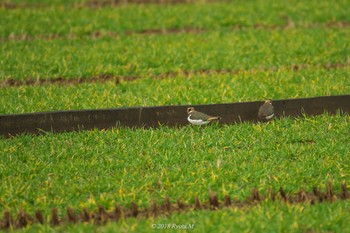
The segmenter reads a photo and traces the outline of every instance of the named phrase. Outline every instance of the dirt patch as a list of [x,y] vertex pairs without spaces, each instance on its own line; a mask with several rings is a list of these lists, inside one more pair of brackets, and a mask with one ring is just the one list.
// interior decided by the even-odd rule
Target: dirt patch
[[78,85],[84,83],[105,83],[112,80],[113,81],[117,84],[121,82],[122,81],[132,81],[140,78],[141,77],[131,76],[114,76],[106,74],[103,74],[98,76],[87,78],[83,78],[69,79],[61,77],[54,78],[50,79],[33,79],[29,78],[25,80],[8,79],[4,81],[0,82],[0,87],[28,86],[32,86],[55,85]]
[[[91,0],[80,6],[96,8],[105,7],[116,7],[121,5],[132,4],[181,4],[192,3],[197,2],[194,0]],[[205,2],[216,2],[212,0],[208,1],[208,0]]]
[[126,31],[125,34],[130,35],[137,34],[150,35],[154,34],[158,35],[167,34],[192,34],[203,33],[209,31],[209,30],[198,28],[194,28],[184,27],[186,28],[181,28],[163,29],[148,29],[137,31]]
[[49,4],[35,3],[21,3],[7,2],[3,2],[5,3],[0,3],[0,8],[7,9],[7,10],[18,9],[36,8],[42,8],[51,6]]
[[[0,88],[10,87],[27,86],[59,85],[78,85],[84,83],[104,83],[108,82],[113,81],[117,84],[121,83],[119,82],[132,81],[144,78],[143,76],[117,76],[109,74],[103,74],[87,78],[67,78],[59,77],[55,78],[35,79],[29,77],[24,80],[18,80],[11,78],[4,80],[0,81]],[[197,75],[203,75],[224,74],[228,74],[235,75],[241,72],[249,72],[254,73],[264,71],[268,71],[272,72],[281,69],[291,70],[295,72],[302,70],[313,68],[325,69],[329,70],[342,68],[350,66],[350,62],[346,63],[332,63],[313,65],[309,64],[287,65],[283,67],[265,67],[255,68],[248,70],[239,70],[241,69],[231,70],[226,69],[218,70],[217,69],[209,70],[203,69],[194,71],[184,70],[176,72],[172,72],[164,73],[152,76],[153,79],[162,79],[175,77],[180,75],[186,77]]]
[[[63,6],[71,7],[76,8],[91,8],[114,7],[118,7],[123,5],[134,4],[162,4],[164,5],[185,4],[198,2],[195,0],[90,0],[82,3],[76,3],[64,5]],[[38,8],[43,8],[52,7],[52,5],[48,3],[27,3],[25,2],[21,3],[17,3],[9,1],[0,4],[1,9],[2,8],[11,10],[12,9]],[[218,0],[206,0],[205,3],[218,2]]]
[[[339,192],[337,194],[333,189],[331,183],[328,183],[324,192],[320,191],[317,187],[313,187],[312,191],[308,192],[303,189],[296,192],[287,193],[282,187],[276,192],[270,188],[266,195],[262,195],[255,187],[250,195],[243,200],[232,200],[230,196],[226,195],[221,199],[213,192],[209,192],[208,200],[201,202],[196,196],[193,203],[186,203],[179,199],[175,202],[171,202],[170,198],[165,198],[162,203],[152,202],[150,206],[146,208],[140,208],[137,204],[133,203],[127,206],[116,205],[114,209],[110,210],[106,210],[102,205],[95,211],[88,211],[86,208],[78,212],[69,207],[66,208],[66,214],[60,218],[56,208],[51,209],[51,214],[48,219],[43,214],[39,209],[32,215],[21,210],[14,216],[8,211],[4,212],[3,218],[0,222],[0,230],[12,228],[18,229],[26,227],[27,225],[40,224],[48,224],[55,226],[67,224],[84,223],[90,223],[99,225],[104,224],[110,221],[117,221],[128,218],[152,218],[160,216],[168,216],[175,212],[180,213],[185,213],[190,211],[207,210],[216,210],[228,208],[240,208],[253,206],[267,200],[285,202],[289,204],[306,203],[311,205],[322,202],[331,202],[349,199],[350,195],[348,191],[345,183],[342,184]],[[45,219],[51,220],[45,223]]]

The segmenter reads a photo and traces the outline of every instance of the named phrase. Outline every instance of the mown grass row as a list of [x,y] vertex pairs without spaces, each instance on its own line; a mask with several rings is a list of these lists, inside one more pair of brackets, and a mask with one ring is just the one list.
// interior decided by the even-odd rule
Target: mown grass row
[[[227,209],[216,211],[196,211],[184,214],[174,214],[168,217],[161,217],[153,219],[128,219],[122,222],[110,223],[104,226],[99,226],[87,224],[77,224],[64,226],[56,228],[56,231],[81,232],[141,232],[162,231],[160,227],[170,224],[169,228],[162,230],[169,232],[183,232],[178,228],[182,225],[194,224],[194,228],[189,232],[265,232],[323,232],[327,231],[336,232],[346,232],[350,218],[348,214],[349,202],[337,202],[332,204],[326,203],[314,205],[303,204],[299,205],[287,205],[283,203],[267,202],[253,208],[239,208]],[[53,232],[51,225],[42,225],[38,224],[17,232]]]
[[65,40],[23,42],[10,42],[1,44],[0,64],[3,68],[0,72],[0,78],[24,79],[28,77],[42,79],[59,77],[70,78],[98,76],[102,74],[131,76],[136,75],[152,75],[183,70],[246,69],[264,67],[277,67],[294,64],[311,64],[348,63],[350,48],[348,40],[350,29],[327,29],[323,30],[313,29],[275,30],[277,31],[255,30],[248,29],[236,32],[215,31],[203,34],[157,35],[146,36],[138,35],[118,38],[103,38],[95,40],[90,39],[69,41]]
[[195,74],[187,76],[180,74],[174,77],[166,78],[160,80],[151,78],[144,78],[129,82],[116,83],[112,81],[105,83],[87,83],[74,86],[64,86],[55,85],[33,86],[9,87],[0,89],[0,113],[3,114],[65,110],[110,108],[132,106],[142,106],[173,105],[180,104],[184,105],[234,102],[262,100],[266,98],[277,99],[310,97],[314,96],[347,94],[350,92],[349,67],[328,70],[323,68],[314,67],[297,71],[290,69],[279,69],[275,71],[243,71],[233,75],[229,74]]
[[[204,200],[209,190],[213,190],[221,197],[227,194],[234,198],[242,198],[249,195],[252,187],[256,187],[260,190],[267,190],[272,187],[276,190],[281,186],[288,192],[303,187],[317,186],[328,181],[343,182],[350,183],[349,168],[349,116],[324,116],[308,117],[299,120],[287,119],[276,120],[268,124],[242,124],[227,126],[214,125],[202,128],[191,126],[173,129],[165,127],[155,130],[137,129],[133,130],[120,128],[109,131],[98,131],[43,135],[35,137],[26,135],[0,140],[1,152],[0,172],[1,184],[0,209],[16,210],[23,209],[32,213],[37,209],[45,209],[55,207],[63,210],[68,205],[77,209],[82,208],[95,209],[99,204],[111,209],[117,203],[125,205],[134,202],[141,206],[148,206],[151,200],[161,201],[167,196],[177,199],[181,198],[185,201],[192,200],[195,195]],[[340,183],[335,183],[334,188],[339,189]]]
[[[67,230],[71,232],[77,232],[81,231],[88,232],[93,232],[97,230],[100,232],[120,231],[125,232],[141,232],[160,231],[161,224],[165,225],[170,224],[170,228],[165,231],[170,232],[177,232],[182,231],[175,228],[180,225],[194,224],[194,229],[186,231],[195,232],[291,232],[305,232],[309,231],[320,232],[328,231],[335,232],[345,232],[347,228],[350,218],[347,213],[349,208],[349,202],[339,202],[332,204],[319,204],[311,206],[303,204],[301,205],[287,205],[280,203],[268,202],[250,209],[239,209],[239,208],[216,211],[215,212],[207,211],[193,212],[185,214],[175,214],[169,217],[164,217],[148,220],[130,219],[126,220],[124,224],[113,223],[99,227],[81,224],[61,228],[61,230]],[[49,230],[51,227],[36,225],[32,230],[33,232],[39,230]]]
[[287,3],[282,1],[236,1],[232,2],[205,4],[199,3],[195,4],[159,5],[148,5],[144,6],[134,5],[126,5],[116,8],[104,8],[100,10],[84,8],[82,9],[66,8],[62,5],[57,7],[43,8],[35,8],[11,10],[0,9],[0,20],[3,24],[0,28],[0,34],[1,38],[6,38],[12,35],[48,35],[52,34],[56,35],[67,36],[73,34],[80,36],[89,35],[94,32],[99,31],[111,31],[119,33],[123,33],[129,31],[139,31],[157,28],[195,28],[214,29],[238,26],[249,27],[256,25],[285,25],[287,22],[287,17],[295,23],[295,26],[306,26],[310,24],[325,23],[336,21],[349,22],[348,5],[348,1],[339,1],[335,2],[329,1],[312,1],[304,2],[296,1]]
[[[230,195],[225,195],[223,200],[217,197],[215,193],[210,192],[207,202],[201,202],[196,196],[195,203],[185,203],[180,199],[173,203],[168,197],[161,203],[154,202],[146,208],[140,208],[133,202],[129,207],[118,205],[112,210],[107,210],[102,206],[91,212],[84,208],[82,211],[76,211],[68,206],[65,214],[61,212],[61,216],[56,208],[52,208],[51,216],[45,216],[39,209],[35,213],[29,213],[22,210],[15,215],[9,211],[5,211],[3,219],[0,218],[0,230],[13,229],[19,229],[37,224],[49,224],[56,228],[63,225],[86,223],[98,225],[105,225],[112,222],[121,222],[128,218],[151,219],[162,216],[169,216],[173,214],[180,213],[184,214],[193,211],[200,211],[207,210],[216,211],[229,208],[233,209],[254,207],[260,204],[273,201],[280,205],[281,201],[287,204],[294,205],[306,203],[313,205],[324,202],[328,203],[347,200],[350,196],[345,183],[342,183],[340,193],[334,190],[331,183],[328,183],[325,192],[319,190],[317,187],[313,187],[313,191],[309,192],[302,189],[300,191],[292,193],[286,193],[281,186],[278,195],[275,190],[269,189],[268,194],[265,196],[260,194],[256,188],[252,190],[252,195],[243,200],[231,200]],[[184,228],[194,229],[196,223],[188,223],[184,225],[180,225],[173,223],[165,223],[161,224],[152,224],[150,228],[161,230],[167,229],[168,230],[176,230]]]

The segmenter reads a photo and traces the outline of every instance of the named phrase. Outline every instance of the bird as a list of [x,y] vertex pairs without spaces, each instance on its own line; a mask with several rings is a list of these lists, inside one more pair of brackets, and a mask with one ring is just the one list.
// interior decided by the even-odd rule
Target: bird
[[265,100],[264,104],[261,106],[260,107],[258,113],[259,118],[264,119],[262,120],[267,120],[267,121],[273,118],[274,116],[274,108],[272,104],[271,100]]
[[220,120],[222,118],[218,116],[210,116],[206,114],[195,110],[194,107],[190,107],[187,109],[188,117],[189,118],[187,118],[190,123],[196,125],[202,125],[207,124],[211,122],[216,120]]

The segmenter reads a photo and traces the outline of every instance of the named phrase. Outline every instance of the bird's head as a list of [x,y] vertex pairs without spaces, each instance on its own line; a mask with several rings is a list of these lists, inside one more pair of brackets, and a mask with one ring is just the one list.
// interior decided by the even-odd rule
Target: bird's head
[[272,104],[272,100],[270,99],[266,99],[265,102],[266,103]]
[[194,107],[188,107],[187,110],[188,115],[189,114],[193,112],[194,111]]

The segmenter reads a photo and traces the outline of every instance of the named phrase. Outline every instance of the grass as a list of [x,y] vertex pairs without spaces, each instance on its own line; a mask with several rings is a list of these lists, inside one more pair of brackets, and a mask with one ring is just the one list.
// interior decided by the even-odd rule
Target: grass
[[[280,203],[275,203],[269,202],[250,209],[237,209],[223,210],[212,212],[203,211],[184,214],[175,214],[167,218],[163,217],[155,219],[145,220],[129,219],[122,223],[124,224],[112,223],[102,227],[93,227],[89,225],[72,225],[60,228],[61,231],[78,232],[93,232],[97,231],[102,232],[152,232],[156,231],[177,232],[185,232],[185,230],[174,229],[172,224],[179,225],[195,224],[193,230],[187,230],[187,232],[225,232],[229,231],[234,232],[301,232],[313,231],[316,232],[347,232],[347,223],[349,220],[348,211],[350,207],[348,202],[343,202],[330,204],[304,205],[287,205]],[[45,226],[43,227],[38,225],[31,229],[22,232],[39,231],[51,231],[49,227]],[[166,225],[170,224],[170,228],[161,230],[156,228],[162,226],[162,223]],[[156,229],[151,226],[155,223]]]
[[[98,131],[58,134],[50,134],[34,137],[26,135],[0,141],[2,159],[0,165],[1,187],[0,208],[15,211],[22,209],[33,213],[37,209],[42,209],[47,214],[50,208],[57,207],[62,214],[67,205],[79,209],[84,208],[95,209],[99,204],[112,209],[116,203],[126,205],[133,201],[142,206],[148,206],[151,200],[162,201],[165,196],[171,196],[173,200],[180,198],[186,202],[193,202],[194,195],[203,200],[207,199],[209,190],[213,190],[221,197],[227,194],[234,198],[241,199],[249,194],[252,187],[256,187],[264,194],[268,188],[278,189],[281,185],[288,192],[293,192],[302,187],[309,191],[313,185],[324,189],[328,181],[334,182],[334,187],[337,191],[341,182],[349,182],[349,143],[348,139],[350,116],[323,116],[294,119],[289,118],[274,121],[269,124],[242,124],[227,126],[214,125],[202,128],[191,126],[173,129],[164,127],[157,130],[131,129],[116,129],[109,131]],[[324,203],[311,206],[307,204],[289,205],[268,201],[257,206],[241,209],[228,209],[212,212],[203,211],[145,220],[131,219],[99,227],[82,224],[59,227],[56,231],[82,232],[99,231],[103,232],[118,231],[149,232],[152,228],[152,224],[195,224],[195,232],[256,231],[282,232],[289,231],[303,232],[307,230],[343,232],[346,227],[349,202]],[[23,232],[52,231],[50,227],[37,225],[24,229]]]
[[220,2],[208,4],[199,3],[195,4],[187,4],[161,5],[153,4],[145,6],[139,6],[131,4],[113,8],[104,8],[101,10],[86,8],[73,8],[74,1],[66,1],[66,4],[50,4],[50,8],[36,8],[9,10],[0,9],[0,21],[4,23],[0,28],[0,34],[2,38],[6,38],[12,35],[27,35],[31,36],[40,35],[56,35],[67,36],[70,34],[81,36],[87,36],[96,31],[110,31],[123,34],[128,31],[141,31],[149,29],[180,28],[194,28],[213,29],[233,27],[239,25],[245,27],[251,27],[255,25],[286,25],[286,16],[294,22],[297,27],[302,27],[310,24],[327,23],[334,21],[349,21],[349,16],[347,8],[348,4],[347,0],[337,1],[336,3],[329,1],[320,2],[315,0],[306,2],[296,1],[279,1],[265,0],[263,1],[246,1]]
[[[253,101],[259,99],[269,98],[276,99],[310,97],[314,96],[346,94],[350,92],[349,67],[328,70],[315,67],[297,71],[281,68],[276,71],[242,71],[235,75],[225,74],[194,74],[187,76],[180,74],[172,78],[167,78],[160,80],[149,78],[145,78],[130,82],[122,82],[116,85],[114,82],[86,84],[75,86],[60,86],[56,85],[11,87],[0,89],[0,94],[4,97],[0,99],[0,113],[4,114],[59,110],[63,109],[68,110],[123,107],[128,106],[149,106],[160,105],[220,103],[244,101]],[[304,86],[310,86],[305,90]]]
[[1,79],[13,78],[22,80],[29,77],[36,79],[43,79],[59,77],[70,78],[98,76],[103,74],[132,76],[137,75],[153,75],[182,70],[223,69],[246,69],[264,67],[276,67],[294,64],[312,64],[347,63],[349,51],[349,29],[308,29],[278,30],[272,31],[248,29],[236,32],[215,31],[203,34],[155,35],[148,36],[140,35],[122,37],[117,40],[110,38],[79,40],[68,40],[39,41],[27,42],[28,41],[2,43],[0,46],[3,51],[0,56],[0,63],[4,68],[0,73]]
[[[271,187],[278,189],[281,185],[287,190],[295,190],[301,187],[310,188],[315,185],[325,185],[327,181],[334,181],[337,188],[342,181],[350,182],[349,167],[349,116],[329,116],[325,115],[314,118],[307,118],[298,120],[286,119],[274,121],[269,124],[243,124],[227,126],[214,125],[203,128],[189,126],[173,129],[165,127],[157,130],[134,129],[115,129],[111,131],[99,131],[43,135],[36,137],[25,135],[7,140],[1,140],[1,189],[5,190],[0,198],[1,209],[24,209],[30,211],[56,206],[62,209],[68,205],[78,208],[93,208],[99,204],[112,208],[116,203],[127,204],[134,201],[141,206],[147,205],[152,199],[161,200],[167,195],[175,199],[182,197],[184,201],[192,201],[195,195],[206,200],[209,190],[214,190],[221,196],[228,194],[241,199],[250,193],[252,186],[265,191]],[[217,165],[220,159],[221,165]]]
[[[229,231],[240,232],[304,232],[309,230],[313,230],[319,232],[325,229],[334,232],[345,232],[350,229],[347,223],[349,219],[347,212],[349,207],[349,203],[321,204],[313,206],[303,205],[289,206],[279,203],[266,203],[253,209],[238,209],[224,210],[216,212],[195,212],[183,215],[175,215],[168,218],[163,218],[146,221],[141,221],[129,220],[124,225],[110,224],[105,227],[99,228],[102,232],[114,231],[135,232],[148,232],[152,231],[152,225],[156,223],[156,227],[163,226],[160,224],[171,224],[171,229],[166,231],[175,232],[180,231],[173,228],[173,224],[180,225],[194,224],[193,230],[186,230],[192,232],[225,232]],[[81,226],[78,228],[73,227],[69,229],[73,231],[81,228],[87,231],[92,231],[86,227]],[[314,219],[319,219],[320,223]]]
[[[41,0],[5,0],[20,4],[15,10],[0,9],[0,50],[0,82],[5,85],[0,87],[0,114],[7,114],[59,110],[106,108],[133,106],[218,103],[255,100],[267,98],[277,99],[350,94],[349,67],[349,25],[348,1],[288,1],[244,1],[163,5],[152,4],[142,5],[127,4],[122,6],[94,9],[78,5],[87,1],[56,0],[49,5]],[[262,124],[211,125],[207,127],[188,126],[179,128],[139,129],[118,128],[111,130],[53,134],[49,133],[38,136],[23,135],[9,139],[0,138],[0,214],[9,209],[13,213],[22,209],[31,213],[40,208],[47,215],[52,207],[57,207],[62,215],[66,207],[95,209],[99,204],[112,209],[116,203],[126,206],[134,201],[141,207],[147,207],[152,200],[160,202],[168,195],[173,200],[180,198],[186,202],[193,202],[195,195],[205,201],[211,189],[221,197],[227,194],[234,198],[243,199],[256,187],[263,194],[271,187],[277,190],[281,185],[288,193],[304,188],[309,191],[314,185],[324,190],[326,183],[332,181],[336,191],[342,182],[350,183],[349,165],[350,161],[350,115],[325,115],[295,119],[285,118]],[[227,209],[211,212],[201,211],[149,219],[130,219],[101,226],[86,224],[69,225],[57,228],[35,225],[18,231],[29,232],[94,232],[150,232],[154,223],[196,224],[193,231],[218,232],[236,231],[257,232],[345,232],[349,219],[349,201],[342,201],[312,205],[305,204],[289,205],[267,201],[256,206],[237,209]],[[90,79],[101,75],[122,76],[134,76],[140,78],[133,81],[83,83],[74,85],[9,86],[5,80],[50,79],[60,77],[66,79]],[[293,65],[301,65],[301,70],[293,70]],[[235,71],[224,75],[223,70]],[[169,33],[160,34],[163,29]]]

